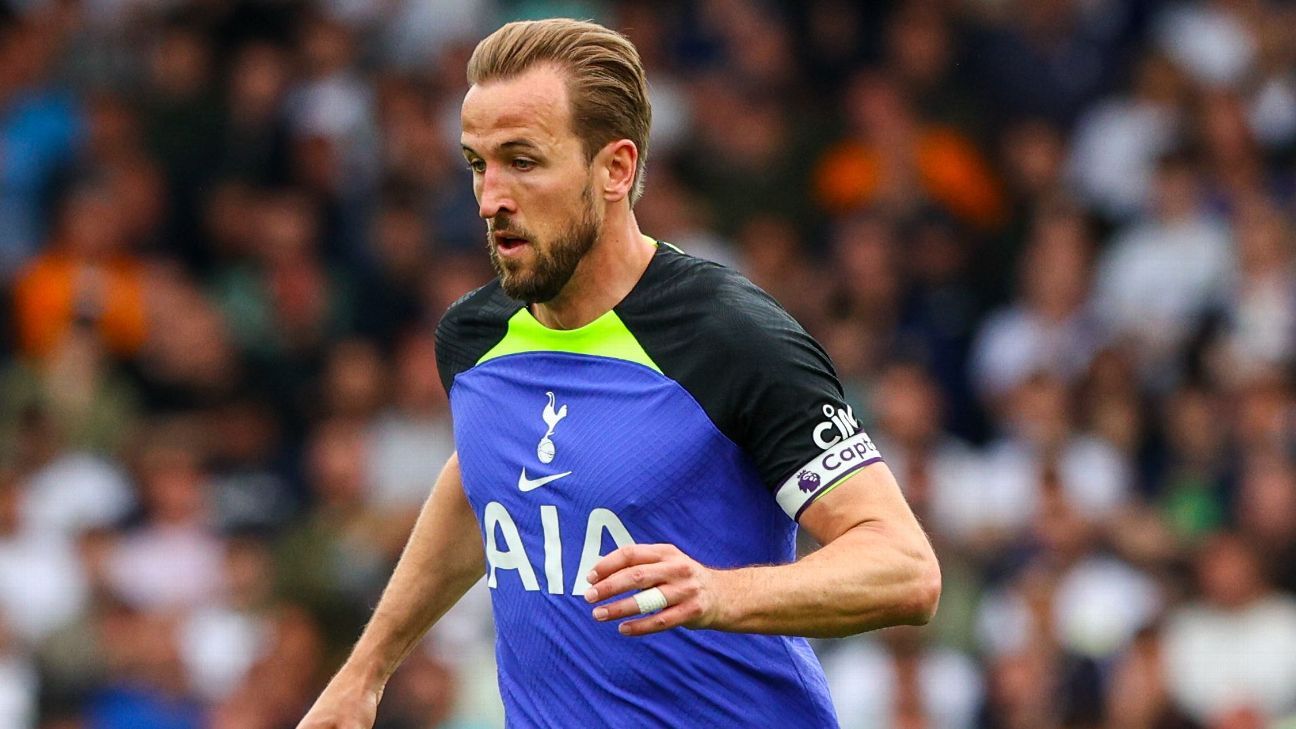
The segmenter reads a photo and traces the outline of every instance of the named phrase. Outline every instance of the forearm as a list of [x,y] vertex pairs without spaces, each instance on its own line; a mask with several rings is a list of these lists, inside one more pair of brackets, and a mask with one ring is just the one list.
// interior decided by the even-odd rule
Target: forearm
[[391,578],[370,620],[341,672],[371,688],[380,689],[429,628],[484,574],[484,558],[474,516],[463,493],[456,456],[452,456],[437,481],[418,518]]
[[[828,491],[803,512],[799,523],[825,547],[792,564],[719,570],[704,566],[672,544],[633,544],[620,547],[597,563],[588,578],[592,585],[584,596],[590,604],[625,596],[593,609],[593,619],[604,621],[631,618],[617,627],[623,635],[647,635],[680,626],[736,632],[835,637],[897,624],[924,624],[934,615],[941,587],[939,566],[928,540],[885,464],[879,463],[862,470]],[[656,600],[665,599],[665,609],[644,615],[636,592],[657,589]]]
[[920,542],[911,534],[888,533],[882,525],[860,524],[810,555],[790,564],[715,571],[716,594],[721,596],[711,628],[724,631],[826,637],[838,637],[898,624],[925,624],[933,615],[940,590],[939,568],[924,537]]

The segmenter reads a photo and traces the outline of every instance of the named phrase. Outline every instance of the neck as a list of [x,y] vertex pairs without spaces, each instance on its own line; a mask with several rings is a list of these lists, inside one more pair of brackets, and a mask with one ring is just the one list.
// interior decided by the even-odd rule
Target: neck
[[624,213],[610,211],[600,237],[578,265],[572,277],[556,298],[549,301],[532,305],[531,310],[536,319],[546,327],[557,329],[575,329],[590,323],[620,303],[636,284],[654,255],[656,248],[641,235],[634,214],[627,209]]

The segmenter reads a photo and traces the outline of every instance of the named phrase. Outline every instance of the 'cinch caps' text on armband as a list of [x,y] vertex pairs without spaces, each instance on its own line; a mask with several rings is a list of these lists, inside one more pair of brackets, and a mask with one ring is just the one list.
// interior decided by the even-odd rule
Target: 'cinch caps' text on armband
[[776,498],[780,506],[788,516],[798,520],[804,510],[818,498],[830,491],[852,474],[864,467],[881,460],[881,454],[866,433],[860,431],[855,435],[833,445],[818,457],[798,470],[781,484],[776,491]]

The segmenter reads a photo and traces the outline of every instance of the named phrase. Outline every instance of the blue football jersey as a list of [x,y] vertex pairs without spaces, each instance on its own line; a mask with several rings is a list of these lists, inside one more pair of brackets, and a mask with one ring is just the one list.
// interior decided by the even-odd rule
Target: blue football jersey
[[846,404],[828,356],[776,302],[736,273],[662,244],[634,290],[616,308],[583,328],[559,331],[541,326],[523,303],[508,298],[495,282],[457,301],[438,326],[438,362],[450,399],[464,489],[481,526],[496,629],[500,687],[509,727],[635,727],[838,726],[822,671],[805,639],[680,628],[644,637],[621,636],[614,621],[599,623],[584,599],[587,574],[603,555],[630,543],[671,543],[709,568],[788,563],[795,558],[796,519],[813,500],[879,456]]

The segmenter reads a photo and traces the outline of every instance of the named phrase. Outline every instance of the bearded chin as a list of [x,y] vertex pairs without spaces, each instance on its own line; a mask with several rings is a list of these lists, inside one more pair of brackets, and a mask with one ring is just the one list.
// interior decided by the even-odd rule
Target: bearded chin
[[532,241],[534,255],[531,264],[520,264],[502,259],[493,245],[489,247],[490,259],[506,296],[529,304],[547,302],[557,297],[570,280],[579,264],[596,242],[601,226],[590,203],[587,190],[583,214],[548,245],[542,246]]

